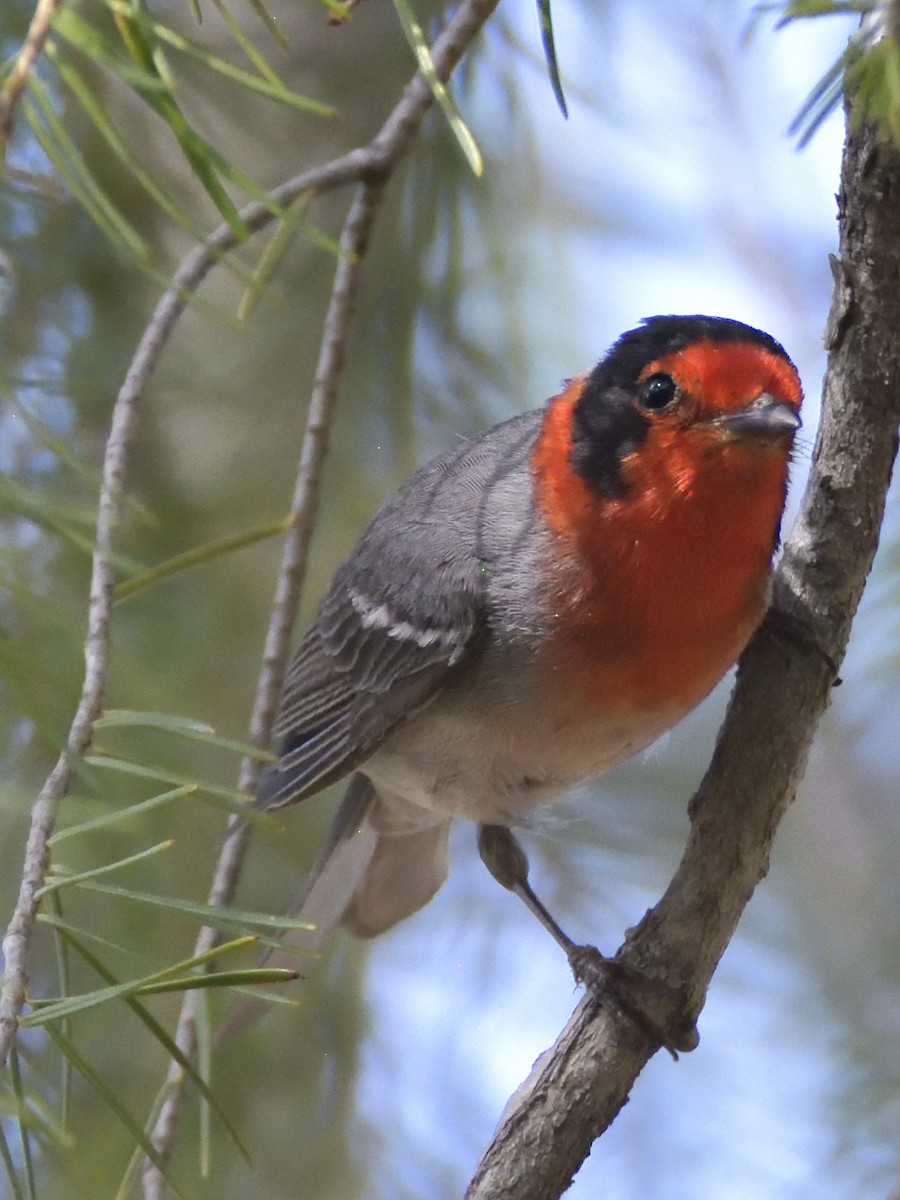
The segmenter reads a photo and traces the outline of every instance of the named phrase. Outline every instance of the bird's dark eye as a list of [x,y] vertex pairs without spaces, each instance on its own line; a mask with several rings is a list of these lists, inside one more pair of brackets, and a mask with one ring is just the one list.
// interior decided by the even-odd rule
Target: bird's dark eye
[[669,375],[661,372],[652,374],[641,382],[637,396],[640,406],[650,411],[660,411],[670,406],[678,398],[678,389],[674,379]]

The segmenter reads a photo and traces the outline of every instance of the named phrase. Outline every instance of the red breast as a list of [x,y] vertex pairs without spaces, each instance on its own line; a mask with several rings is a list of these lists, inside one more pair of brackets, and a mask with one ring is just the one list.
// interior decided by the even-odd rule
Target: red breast
[[587,378],[575,379],[550,405],[531,458],[538,506],[557,541],[558,555],[547,565],[544,599],[556,629],[550,659],[568,686],[581,692],[585,703],[606,711],[689,709],[701,699],[734,662],[763,614],[786,488],[790,437],[737,435],[717,419],[742,412],[763,393],[798,408],[801,394],[797,373],[787,359],[760,344],[697,342],[646,365],[638,377],[667,376],[675,381],[681,400],[660,413],[644,413],[648,428],[639,443],[619,456],[616,495],[598,487],[573,465],[573,428]]

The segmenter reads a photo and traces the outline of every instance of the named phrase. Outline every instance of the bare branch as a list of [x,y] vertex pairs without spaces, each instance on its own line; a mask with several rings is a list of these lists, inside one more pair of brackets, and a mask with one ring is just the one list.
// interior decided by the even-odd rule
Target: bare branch
[[123,481],[136,429],[139,395],[126,381],[113,409],[110,433],[106,444],[93,557],[85,648],[85,674],[79,703],[69,732],[67,746],[46,781],[33,810],[18,899],[3,942],[4,978],[0,1001],[0,1066],[5,1066],[14,1041],[26,993],[28,946],[38,907],[38,892],[43,884],[48,858],[48,842],[54,827],[59,800],[68,792],[73,778],[75,761],[86,751],[92,738],[93,724],[101,712],[108,675],[109,655],[109,631],[115,574],[112,558],[122,514]]
[[[777,572],[772,610],[742,659],[734,692],[710,767],[690,807],[691,831],[684,857],[663,898],[631,933],[619,956],[661,983],[647,995],[652,1017],[661,1027],[676,1030],[679,1022],[700,1012],[714,970],[757,883],[765,876],[774,832],[798,785],[818,722],[827,705],[836,665],[843,660],[852,621],[877,547],[900,421],[900,290],[900,152],[866,126],[846,137],[840,201],[841,253],[826,338],[829,355],[822,421],[802,510]],[[584,999],[552,1049],[543,1056],[511,1101],[466,1193],[468,1200],[543,1200],[563,1194],[596,1139],[617,1115],[638,1075],[657,1047],[622,1012]]]
[[[320,474],[325,458],[339,382],[342,375],[359,282],[361,266],[386,179],[360,185],[347,218],[341,240],[341,253],[326,317],[291,508],[293,524],[285,543],[264,651],[263,664],[248,736],[252,744],[264,747],[269,745],[299,600],[306,572],[308,552],[318,507]],[[248,790],[254,785],[258,763],[248,758],[242,766],[241,787]]]
[[39,0],[21,49],[0,94],[0,161],[4,160],[6,150],[14,125],[16,110],[32,73],[36,66],[49,33],[53,17],[63,0]]

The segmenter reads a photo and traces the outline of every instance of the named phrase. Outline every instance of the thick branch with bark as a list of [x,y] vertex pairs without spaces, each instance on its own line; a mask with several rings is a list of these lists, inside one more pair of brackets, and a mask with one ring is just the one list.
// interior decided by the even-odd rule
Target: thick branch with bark
[[[664,896],[631,933],[618,956],[661,983],[641,999],[659,1025],[675,1033],[700,1012],[713,973],[757,884],[765,876],[775,829],[794,795],[838,667],[844,656],[851,626],[877,546],[897,443],[900,400],[900,152],[868,126],[847,135],[839,200],[840,259],[835,261],[835,287],[826,336],[829,359],[821,423],[804,503],[776,574],[772,609],[742,659],[736,685],[708,772],[690,805],[691,829],[685,854]],[[468,1200],[549,1200],[565,1191],[596,1139],[617,1115],[639,1073],[658,1046],[616,1007],[584,999],[562,1033],[512,1099],[466,1193]]]

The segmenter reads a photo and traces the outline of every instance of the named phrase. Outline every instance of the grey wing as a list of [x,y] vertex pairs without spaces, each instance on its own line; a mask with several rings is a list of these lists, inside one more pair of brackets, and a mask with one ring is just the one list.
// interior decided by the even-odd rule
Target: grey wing
[[474,652],[482,636],[489,636],[485,581],[500,544],[507,545],[531,510],[522,502],[522,518],[508,537],[504,531],[509,524],[496,497],[503,491],[517,493],[527,486],[527,447],[534,437],[540,413],[518,416],[422,469],[375,516],[350,559],[337,572],[313,626],[300,647],[287,677],[277,729],[281,761],[262,775],[256,796],[263,807],[283,806],[306,797],[361,765],[399,722],[425,705]]
[[348,773],[370,755],[397,723],[428,701],[463,658],[474,639],[478,620],[474,605],[453,628],[416,624],[337,577],[316,622],[299,649],[288,674],[276,730],[281,761],[262,775],[256,796],[261,807],[280,807],[300,800]]

